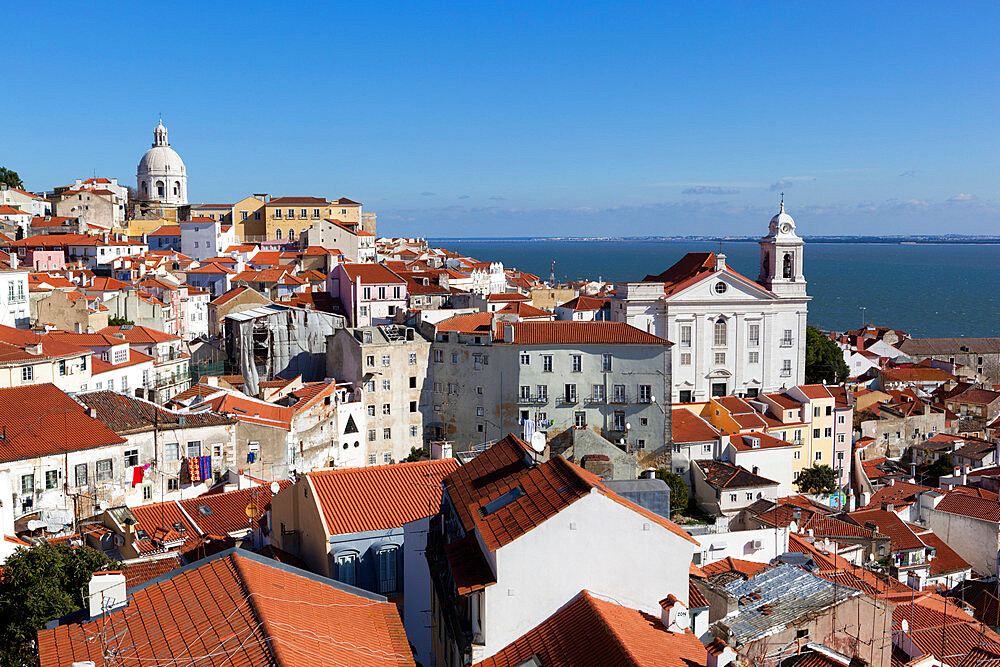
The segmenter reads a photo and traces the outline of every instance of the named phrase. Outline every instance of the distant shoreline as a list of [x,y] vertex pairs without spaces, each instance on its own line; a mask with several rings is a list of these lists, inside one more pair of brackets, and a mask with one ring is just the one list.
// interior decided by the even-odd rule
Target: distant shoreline
[[[657,237],[471,237],[439,237],[427,238],[427,242],[440,243],[454,242],[473,243],[519,243],[535,241],[542,242],[695,242],[759,243],[760,237],[687,236]],[[839,244],[898,245],[1000,245],[1000,237],[840,237],[806,236],[802,239],[809,243]]]

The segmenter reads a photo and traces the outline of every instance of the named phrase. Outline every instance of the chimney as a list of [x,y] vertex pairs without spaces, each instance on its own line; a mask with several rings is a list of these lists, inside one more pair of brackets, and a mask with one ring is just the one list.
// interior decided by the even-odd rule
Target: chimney
[[503,338],[505,343],[513,343],[513,336],[514,338],[513,329],[513,324],[503,324]]
[[736,661],[737,656],[734,650],[730,647],[722,639],[716,638],[706,647],[707,653],[706,667],[726,667]]
[[717,272],[725,270],[726,266],[726,255],[722,253],[717,253],[716,258],[715,271]]
[[95,618],[105,613],[113,611],[127,605],[126,582],[123,570],[103,571],[94,572],[89,583],[88,596],[90,618]]
[[97,413],[96,408],[90,407],[89,407],[86,412],[89,417],[93,419],[97,419]]
[[896,479],[894,478],[890,478],[889,482],[889,486],[894,486],[896,482]]
[[218,386],[218,376],[207,376],[204,378],[209,386],[216,387]]
[[684,604],[679,601],[673,594],[669,594],[666,598],[660,601],[661,611],[661,622],[668,631],[675,633],[683,633],[688,629],[689,623],[688,611]]

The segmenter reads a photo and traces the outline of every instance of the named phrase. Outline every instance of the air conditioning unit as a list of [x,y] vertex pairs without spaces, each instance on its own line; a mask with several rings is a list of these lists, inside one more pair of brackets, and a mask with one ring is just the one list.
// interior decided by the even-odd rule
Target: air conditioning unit
[[762,549],[763,545],[762,540],[757,539],[759,540],[753,540],[752,543],[752,548],[756,550]]

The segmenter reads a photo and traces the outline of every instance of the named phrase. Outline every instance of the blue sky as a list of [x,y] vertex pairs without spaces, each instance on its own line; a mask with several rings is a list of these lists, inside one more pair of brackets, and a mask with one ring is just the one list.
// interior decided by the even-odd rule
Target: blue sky
[[5,48],[7,101],[0,112],[0,164],[19,171],[30,189],[45,189],[96,173],[130,183],[161,112],[173,146],[186,161],[192,202],[233,202],[252,192],[354,198],[379,213],[379,234],[438,236],[758,234],[776,207],[781,190],[802,234],[998,233],[1000,229],[1000,137],[996,26],[1000,20],[998,3],[579,3],[512,4],[322,3],[175,3],[100,7],[22,3],[4,8],[5,23],[22,37]]

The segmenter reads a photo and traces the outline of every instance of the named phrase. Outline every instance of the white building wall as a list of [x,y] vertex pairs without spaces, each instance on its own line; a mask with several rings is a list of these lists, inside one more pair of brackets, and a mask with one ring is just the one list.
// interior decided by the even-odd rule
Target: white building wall
[[28,294],[28,272],[20,270],[5,270],[0,273],[0,325],[25,329],[30,327],[30,310]]
[[407,638],[414,648],[414,656],[420,665],[433,665],[431,632],[433,625],[432,583],[427,561],[424,555],[429,527],[429,518],[422,518],[403,525],[403,608],[402,619]]
[[982,575],[997,575],[997,558],[1000,551],[1000,523],[987,521],[940,511],[930,508],[923,509],[927,520],[927,527],[971,565],[975,572]]
[[625,606],[659,616],[659,601],[671,593],[686,605],[688,600],[688,571],[695,545],[643,516],[596,491],[592,491],[537,527],[496,551],[497,583],[485,590],[485,642],[483,658],[491,656],[550,616],[585,588],[599,596],[606,596]]
[[714,533],[692,536],[699,544],[699,548],[695,550],[696,562],[700,554],[700,566],[723,560],[728,557],[752,562],[767,563],[788,550],[789,529],[786,527],[777,529],[763,529]]

